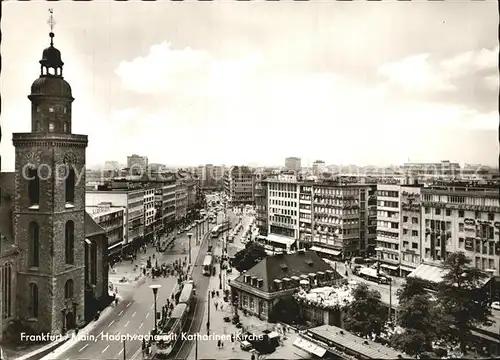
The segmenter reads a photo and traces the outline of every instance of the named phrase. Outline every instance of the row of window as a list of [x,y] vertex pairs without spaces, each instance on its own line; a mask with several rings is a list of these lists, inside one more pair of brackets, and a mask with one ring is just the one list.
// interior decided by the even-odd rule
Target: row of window
[[269,188],[270,190],[285,191],[292,192],[296,192],[296,184],[284,183],[271,183],[269,184]]
[[429,201],[447,203],[463,204],[485,206],[500,206],[500,202],[499,199],[482,197],[470,197],[446,195],[428,194],[424,194],[423,197],[424,201]]
[[378,200],[377,202],[377,206],[383,207],[398,208],[399,208],[399,202],[395,201],[390,201]]
[[280,200],[270,199],[270,203],[271,205],[284,206],[291,207],[295,207],[297,206],[297,202],[295,201],[290,201]]
[[397,191],[391,191],[381,190],[377,190],[377,196],[384,197],[388,197],[399,198],[399,192]]
[[284,209],[270,207],[269,209],[271,213],[278,214],[293,216],[297,216],[297,212],[296,210]]

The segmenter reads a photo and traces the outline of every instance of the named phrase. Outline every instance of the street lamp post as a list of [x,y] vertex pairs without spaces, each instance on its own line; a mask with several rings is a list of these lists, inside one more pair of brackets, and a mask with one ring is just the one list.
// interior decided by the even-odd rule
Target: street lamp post
[[154,323],[155,335],[157,332],[157,297],[158,289],[162,287],[161,286],[160,284],[153,284],[149,286],[152,289],[154,297]]
[[392,278],[390,278],[389,281],[389,320],[392,324]]
[[207,335],[210,335],[210,305],[211,293],[209,288],[208,290],[208,303],[207,324],[206,322],[207,330]]
[[126,360],[126,344],[124,339],[123,342],[123,360]]
[[188,254],[189,258],[189,265],[191,265],[191,240],[193,235],[190,231],[187,235],[188,237],[188,250],[189,256]]

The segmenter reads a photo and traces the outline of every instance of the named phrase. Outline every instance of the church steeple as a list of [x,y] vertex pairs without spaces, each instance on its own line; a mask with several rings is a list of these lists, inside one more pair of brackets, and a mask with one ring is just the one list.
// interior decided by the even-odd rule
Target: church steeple
[[70,85],[63,79],[62,72],[64,63],[61,58],[61,52],[54,47],[54,30],[55,21],[53,15],[53,10],[49,9],[50,16],[48,22],[50,29],[50,46],[43,51],[42,58],[39,62],[41,66],[41,72],[39,78],[35,80],[31,87],[31,93],[28,97],[32,103],[32,132],[55,133],[60,133],[71,134],[71,104],[74,100]]

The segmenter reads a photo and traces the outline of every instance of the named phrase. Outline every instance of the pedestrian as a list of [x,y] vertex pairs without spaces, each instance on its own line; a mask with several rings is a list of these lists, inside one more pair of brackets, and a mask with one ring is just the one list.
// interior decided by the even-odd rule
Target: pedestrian
[[220,310],[223,311],[223,303],[221,303],[220,306]]
[[220,338],[217,342],[217,346],[219,350],[221,347],[221,341]]
[[216,302],[214,302],[215,308],[217,311],[218,307],[218,303]]

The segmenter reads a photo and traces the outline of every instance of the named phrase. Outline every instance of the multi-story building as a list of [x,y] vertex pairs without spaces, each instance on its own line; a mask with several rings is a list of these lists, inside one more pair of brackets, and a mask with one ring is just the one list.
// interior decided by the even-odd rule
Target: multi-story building
[[148,157],[144,156],[140,156],[136,154],[127,157],[127,166],[129,170],[132,175],[141,175],[146,173],[148,166]]
[[125,229],[124,238],[124,248],[127,248],[131,246],[140,246],[144,238],[144,190],[140,188],[135,189],[106,190],[86,191],[86,202],[88,206],[97,206],[101,203],[110,203],[112,207],[119,207],[125,209],[124,216]]
[[313,164],[312,171],[313,169],[313,174],[317,176],[321,175],[325,170],[325,162],[321,160],[316,160]]
[[153,235],[155,230],[156,220],[155,195],[155,191],[157,187],[155,183],[149,183],[144,185],[144,236],[148,241]]
[[108,241],[107,256],[112,256],[116,253],[120,252],[122,247],[124,238],[125,214],[125,207],[113,207],[111,203],[107,203],[101,203],[96,206],[86,206],[86,211],[99,226],[103,229]]
[[190,181],[185,181],[186,190],[187,194],[187,212],[190,213],[194,211],[197,204],[197,194],[198,190],[197,189],[197,185],[195,181],[189,180]]
[[175,213],[176,221],[179,221],[185,218],[187,214],[187,197],[188,199],[187,189],[186,185],[181,181],[177,181],[176,185],[175,194]]
[[174,226],[176,219],[176,183],[175,179],[170,179],[162,182],[162,217],[163,225],[165,229],[170,229]]
[[[313,243],[318,250],[334,256],[341,256],[345,258],[349,258],[359,255],[364,255],[371,250],[372,240],[375,234],[370,234],[369,229],[373,227],[370,222],[373,215],[373,202],[369,203],[371,194],[375,191],[376,186],[372,184],[360,184],[352,183],[340,184],[333,182],[319,182],[311,185],[301,185],[301,208],[301,212],[307,212],[308,208],[312,209],[312,216],[311,226],[307,226],[307,220],[302,222],[301,227],[307,235],[311,234]],[[307,232],[306,228],[312,229],[312,234]],[[312,202],[303,199],[309,199],[310,195]]]
[[406,163],[402,166],[402,170],[406,176],[414,178],[424,179],[429,178],[449,178],[460,177],[461,169],[460,164],[456,163],[452,163],[448,160],[444,160],[439,163]]
[[297,181],[297,176],[281,174],[277,176],[266,179],[268,198],[268,235],[285,237],[291,239],[299,240],[298,247],[308,246],[312,249],[328,256],[348,258],[359,255],[366,255],[372,253],[375,243],[375,210],[376,204],[374,199],[376,188],[375,184],[344,183],[321,181]]
[[[421,228],[421,194],[422,186],[417,184],[415,185],[403,185],[400,189],[400,226],[401,224],[399,248],[401,253],[399,257],[400,263],[400,269],[401,275],[405,276],[409,274],[420,265],[422,261],[421,252],[422,243],[421,242],[422,235]],[[386,264],[390,267],[395,268],[395,264]]]
[[224,166],[214,166],[213,169],[213,173],[214,185],[215,185],[217,189],[221,189],[223,187],[224,179]]
[[285,169],[291,171],[299,172],[301,169],[301,159],[297,157],[289,157],[285,159]]
[[256,225],[259,230],[259,234],[266,236],[268,233],[268,215],[267,182],[263,181],[266,179],[266,175],[261,173],[254,173],[254,192],[256,217]]
[[424,260],[445,260],[452,252],[461,251],[473,261],[473,266],[498,276],[500,267],[500,199],[498,193],[498,189],[489,191],[484,189],[463,188],[459,189],[451,187],[447,188],[422,188],[422,195],[422,251],[421,255]]
[[224,191],[230,201],[234,204],[250,204],[254,202],[253,195],[254,188],[252,170],[245,166],[233,166],[228,172],[224,174]]
[[399,271],[400,259],[401,252],[400,245],[401,217],[401,203],[400,199],[401,185],[395,184],[377,184],[377,244],[376,251],[378,260],[382,263],[381,267],[385,268],[391,272],[395,272]]

